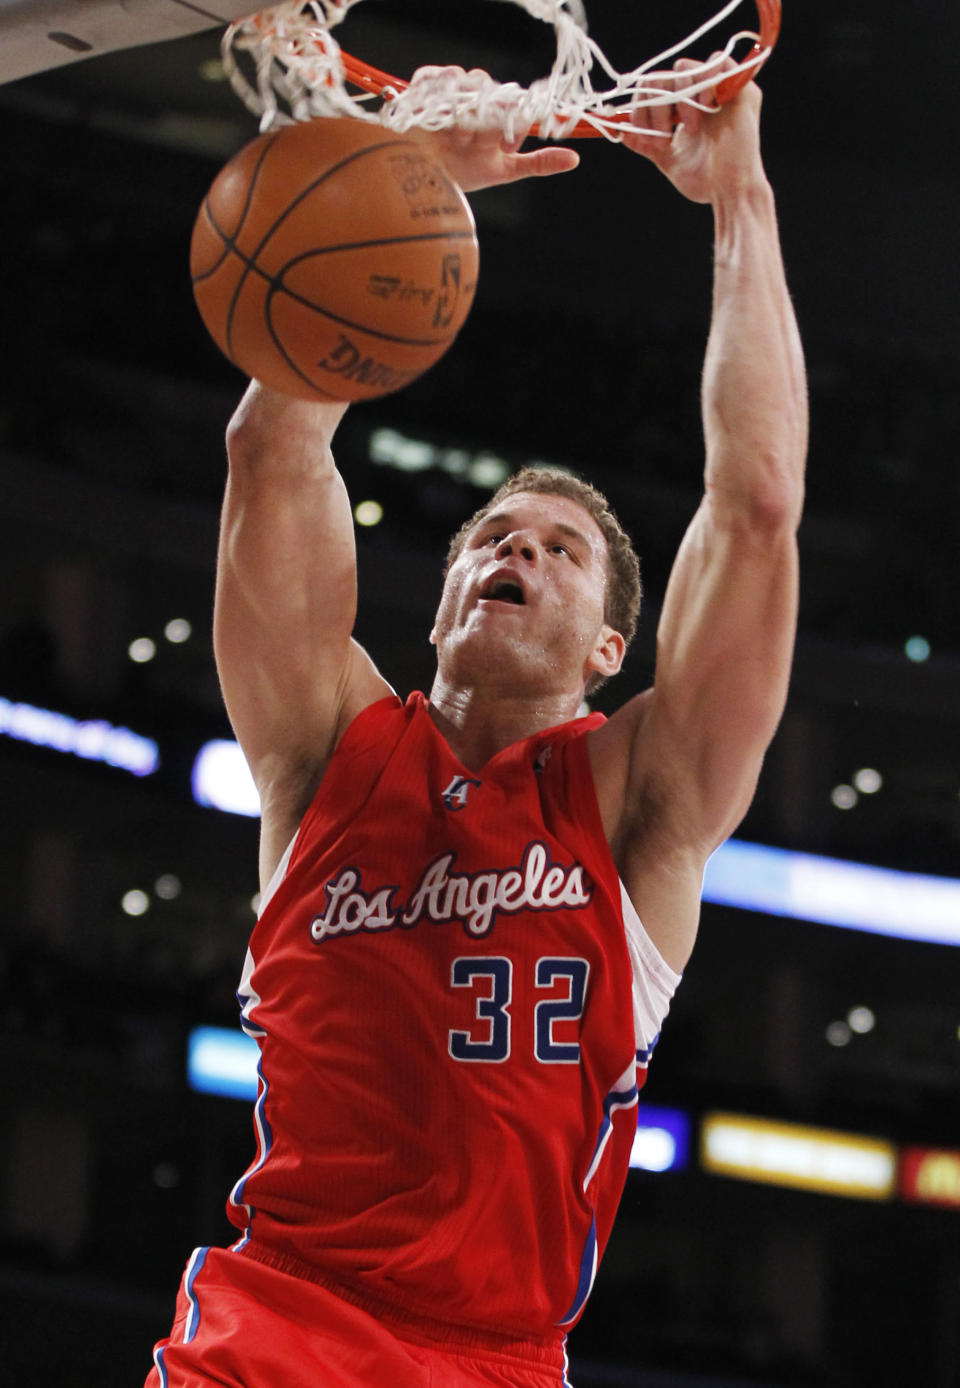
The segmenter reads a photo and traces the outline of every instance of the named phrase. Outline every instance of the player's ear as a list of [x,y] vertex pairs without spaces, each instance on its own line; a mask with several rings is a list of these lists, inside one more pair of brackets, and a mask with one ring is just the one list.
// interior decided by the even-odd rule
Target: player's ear
[[626,644],[623,635],[605,623],[598,634],[594,648],[587,662],[588,673],[596,673],[607,679],[619,672],[625,654]]

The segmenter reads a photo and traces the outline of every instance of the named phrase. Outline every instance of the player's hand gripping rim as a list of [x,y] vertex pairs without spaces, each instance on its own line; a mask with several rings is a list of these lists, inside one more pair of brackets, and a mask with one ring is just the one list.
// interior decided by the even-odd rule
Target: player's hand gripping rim
[[[760,155],[759,122],[762,94],[755,81],[749,82],[721,108],[716,93],[723,80],[737,65],[729,56],[717,64],[717,84],[696,94],[697,105],[682,100],[633,111],[630,122],[641,129],[624,133],[624,145],[650,159],[683,194],[696,203],[710,203],[766,182]],[[676,61],[672,73],[659,79],[665,94],[680,94],[694,82],[684,77],[693,70],[702,77],[702,65],[687,57]]]

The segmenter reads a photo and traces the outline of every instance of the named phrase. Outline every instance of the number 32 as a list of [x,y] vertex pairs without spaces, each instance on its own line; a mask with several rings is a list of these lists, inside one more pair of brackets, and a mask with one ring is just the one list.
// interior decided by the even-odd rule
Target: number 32
[[[513,961],[503,957],[476,958],[459,956],[451,964],[451,987],[473,988],[475,993],[475,1027],[470,1031],[450,1029],[448,1047],[451,1058],[461,1062],[502,1063],[511,1055],[511,1015],[509,1009],[513,994]],[[566,981],[566,996],[545,998],[534,1005],[534,1054],[539,1062],[547,1064],[578,1064],[580,1057],[580,1044],[555,1042],[553,1031],[555,1022],[578,1020],[582,1017],[589,971],[589,962],[581,958],[543,957],[536,962],[536,988],[553,988],[558,980]]]

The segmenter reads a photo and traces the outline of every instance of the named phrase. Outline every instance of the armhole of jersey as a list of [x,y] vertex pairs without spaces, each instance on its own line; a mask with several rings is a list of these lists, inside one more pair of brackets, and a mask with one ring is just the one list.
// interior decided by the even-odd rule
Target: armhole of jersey
[[566,746],[572,751],[569,763],[572,775],[572,797],[596,839],[605,846],[613,875],[620,889],[621,914],[632,975],[632,991],[637,1063],[645,1067],[655,1046],[673,996],[682,977],[669,966],[645,929],[616,869],[604,832],[589,756],[587,737],[581,735],[579,741],[572,736]]
[[670,1003],[682,977],[668,965],[646,931],[621,880],[620,885],[622,915],[628,952],[631,961],[633,1007],[637,1057],[638,1064],[645,1066],[649,1060],[668,1012]]
[[[324,787],[330,768],[329,766],[310,805],[305,812],[302,820],[287,846],[261,898],[258,911],[258,919],[262,916],[286,875],[299,837],[304,825],[314,812],[316,806],[324,794]],[[391,694],[368,705],[356,715],[342,735],[331,759],[331,766],[343,748],[348,754],[353,744],[362,734],[367,721],[376,716],[372,710],[382,711],[382,705],[402,706],[396,694]]]
[[291,864],[291,855],[297,856],[297,842],[305,827],[321,812],[325,801],[336,793],[336,785],[345,761],[362,749],[369,726],[376,727],[386,712],[403,712],[405,705],[394,692],[367,705],[356,714],[340,737],[311,802],[305,810],[297,829],[265,893],[264,905],[276,889]]
[[284,878],[288,869],[291,857],[300,832],[299,826],[286,848],[266,888],[262,894],[257,915],[259,919],[263,914]]

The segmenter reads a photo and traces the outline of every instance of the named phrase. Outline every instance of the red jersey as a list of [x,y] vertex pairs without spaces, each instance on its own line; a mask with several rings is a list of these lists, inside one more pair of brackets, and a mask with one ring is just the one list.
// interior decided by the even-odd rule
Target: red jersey
[[233,1191],[227,1212],[244,1234],[236,1250],[339,1291],[362,1306],[470,1334],[557,1341],[582,1312],[622,1192],[635,1128],[638,1087],[677,979],[650,942],[624,894],[602,829],[584,734],[604,720],[595,714],[508,746],[475,772],[462,766],[433,722],[422,694],[404,703],[391,696],[363,710],[347,730],[271,886],[252,937],[240,993],[244,1026],[260,1043],[257,1158]]

